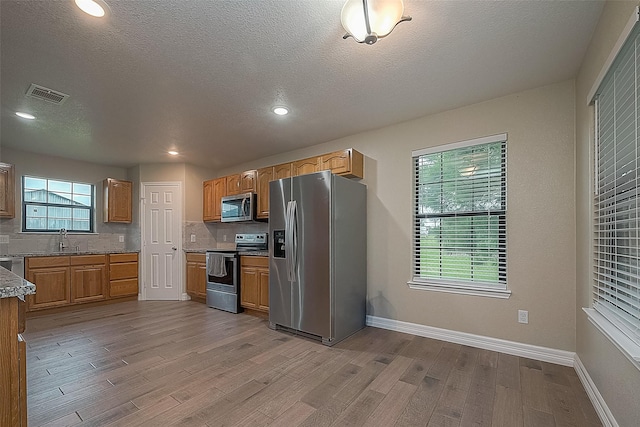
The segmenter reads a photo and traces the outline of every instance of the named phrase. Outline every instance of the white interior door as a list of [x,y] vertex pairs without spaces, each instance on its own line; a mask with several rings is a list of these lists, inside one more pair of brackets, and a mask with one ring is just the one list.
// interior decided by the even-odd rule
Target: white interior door
[[179,300],[181,295],[180,277],[182,230],[182,193],[180,183],[143,183],[142,228],[143,286],[143,298],[149,300]]

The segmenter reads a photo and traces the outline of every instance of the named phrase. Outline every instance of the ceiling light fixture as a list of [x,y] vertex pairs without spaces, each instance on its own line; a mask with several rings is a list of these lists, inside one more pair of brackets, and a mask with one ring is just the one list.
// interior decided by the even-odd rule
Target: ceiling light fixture
[[169,154],[173,156],[175,156],[179,154],[179,152],[174,150],[170,150],[172,151],[168,151],[168,155]]
[[279,107],[274,107],[272,111],[277,115],[281,115],[279,116],[285,115],[289,113],[289,110],[285,107],[281,107],[281,106]]
[[20,117],[26,119],[30,120],[34,120],[36,117],[33,115],[28,113],[20,112],[16,112],[15,114]]
[[75,0],[76,5],[83,11],[88,14],[95,17],[104,17],[108,9],[107,4],[102,0]]
[[404,6],[402,0],[347,0],[342,9],[341,16],[342,25],[347,32],[342,39],[352,37],[359,43],[374,44],[378,39],[386,37],[401,22],[413,20],[410,16],[403,16]]

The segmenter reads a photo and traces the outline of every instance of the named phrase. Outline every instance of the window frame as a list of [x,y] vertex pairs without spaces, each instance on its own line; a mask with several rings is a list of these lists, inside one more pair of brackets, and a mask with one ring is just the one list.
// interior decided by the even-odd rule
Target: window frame
[[[411,279],[407,283],[411,289],[424,290],[507,299],[512,294],[507,285],[507,139],[507,133],[488,136],[412,151],[413,192],[412,199],[412,266]],[[417,162],[420,156],[440,153],[477,146],[501,143],[502,160],[500,165],[501,171],[501,211],[474,211],[457,214],[453,213],[437,215],[442,218],[455,216],[488,217],[499,215],[501,219],[500,227],[505,229],[498,236],[503,238],[499,249],[501,261],[498,265],[499,278],[497,282],[467,281],[459,279],[435,278],[421,277],[417,275],[417,266],[420,262],[418,241],[420,240],[418,222],[419,197],[418,190],[419,182]]]
[[[28,175],[23,175],[21,181],[22,214],[21,216],[22,224],[21,229],[23,233],[58,233],[61,229],[27,229],[27,207],[35,205],[50,207],[83,209],[89,211],[89,230],[66,229],[68,233],[89,234],[95,234],[96,191],[95,185],[90,183],[69,180]],[[55,181],[59,182],[70,183],[73,189],[73,184],[89,185],[91,189],[91,207],[73,205],[25,200],[25,180],[28,178],[39,179],[47,181],[47,189],[49,185],[49,181]]]
[[[600,189],[601,183],[599,179],[600,162],[605,160],[604,155],[601,159],[601,132],[600,125],[603,112],[599,97],[615,77],[616,72],[629,54],[635,57],[640,49],[640,10],[637,6],[607,59],[587,98],[587,105],[593,105],[593,122],[594,126],[593,139],[593,173],[591,177],[591,196],[592,208],[590,213],[591,221],[590,231],[592,242],[590,274],[591,279],[590,288],[591,292],[590,307],[583,308],[588,320],[626,356],[636,368],[640,368],[640,322],[635,331],[628,326],[624,314],[619,314],[607,304],[600,302],[599,293],[603,285],[599,284],[598,273],[602,275],[603,265],[607,260],[598,256],[603,238],[599,233],[605,224],[599,221],[598,211],[603,211],[600,198]],[[636,149],[636,159],[639,148],[639,134],[637,125],[640,121],[640,83],[636,80],[635,89]],[[636,206],[639,202],[638,196],[638,176],[640,169],[636,163]],[[634,70],[636,76],[640,74],[640,63],[635,61]],[[617,148],[618,139],[617,132],[614,131],[613,150]],[[621,256],[628,256],[612,251],[611,256],[617,260]],[[616,203],[618,194],[615,190],[620,188],[614,183],[614,197]],[[640,209],[636,209],[636,225],[640,219]],[[638,241],[640,230],[636,227],[636,246]],[[614,106],[611,119],[615,119],[617,113]],[[617,176],[617,162],[612,175]],[[606,270],[615,273],[621,270],[616,269]],[[613,86],[615,103],[615,80]],[[618,238],[614,235],[609,240]],[[629,53],[632,49],[636,53]]]

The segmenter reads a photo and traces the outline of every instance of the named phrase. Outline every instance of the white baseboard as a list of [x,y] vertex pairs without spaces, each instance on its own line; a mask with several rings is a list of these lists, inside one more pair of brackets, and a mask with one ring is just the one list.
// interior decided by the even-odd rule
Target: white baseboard
[[182,293],[181,296],[181,301],[186,301],[191,300],[191,297],[186,293]]
[[578,356],[576,354],[574,368],[592,404],[604,427],[618,427],[618,424],[608,407],[605,401],[592,380],[588,372]]
[[381,328],[415,335],[484,349],[556,364],[573,367],[576,353],[567,351],[538,346],[494,338],[411,323],[368,315],[365,322],[369,326]]

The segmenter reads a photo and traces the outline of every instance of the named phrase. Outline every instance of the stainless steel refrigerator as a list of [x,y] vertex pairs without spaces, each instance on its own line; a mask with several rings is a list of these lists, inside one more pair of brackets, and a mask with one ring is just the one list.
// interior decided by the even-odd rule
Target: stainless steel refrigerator
[[299,332],[305,335],[321,339],[323,344],[332,345],[365,327],[366,309],[366,185],[324,171],[270,182],[269,231],[271,242],[269,246],[269,322],[272,329],[283,328]]

